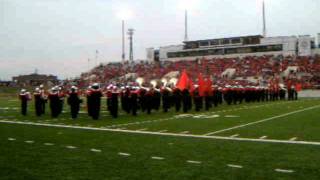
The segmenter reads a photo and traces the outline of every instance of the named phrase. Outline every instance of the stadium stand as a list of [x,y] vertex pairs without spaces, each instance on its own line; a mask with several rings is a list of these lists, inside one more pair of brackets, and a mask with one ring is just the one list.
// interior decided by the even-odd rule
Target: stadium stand
[[[106,84],[115,82],[124,84],[130,82],[134,82],[135,78],[122,78],[127,74],[134,73],[139,77],[143,77],[147,83],[148,82],[154,79],[160,79],[170,72],[186,70],[191,78],[195,80],[199,73],[212,77],[216,84],[232,84],[236,83],[245,85],[247,83],[261,83],[261,81],[268,82],[269,78],[281,77],[281,82],[285,84],[288,80],[301,82],[304,89],[310,89],[319,88],[320,82],[320,56],[318,55],[305,57],[281,56],[275,56],[269,55],[267,56],[249,56],[242,58],[220,58],[206,59],[204,58],[191,61],[163,61],[151,63],[142,61],[130,63],[110,63],[96,67],[89,72],[81,74],[80,80],[80,84],[87,86],[91,82],[98,82]],[[222,74],[229,69],[235,69],[235,71],[231,77],[226,77]]]

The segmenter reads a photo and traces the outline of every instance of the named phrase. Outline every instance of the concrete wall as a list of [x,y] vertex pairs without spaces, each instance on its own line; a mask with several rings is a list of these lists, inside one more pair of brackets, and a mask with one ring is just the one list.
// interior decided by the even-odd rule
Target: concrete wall
[[283,51],[286,52],[291,52],[295,53],[296,49],[296,45],[298,40],[296,36],[281,36],[279,37],[272,37],[262,38],[261,40],[261,44],[282,44],[283,46]]
[[313,41],[316,39],[314,38],[313,38],[308,35],[304,36],[299,36],[298,43],[298,55],[301,56],[310,56],[312,52],[311,51],[311,41]]
[[316,98],[320,98],[320,90],[306,90],[299,92],[299,97]]
[[320,48],[316,48],[318,49],[313,49],[312,52],[313,55],[317,55],[316,54],[320,55]]

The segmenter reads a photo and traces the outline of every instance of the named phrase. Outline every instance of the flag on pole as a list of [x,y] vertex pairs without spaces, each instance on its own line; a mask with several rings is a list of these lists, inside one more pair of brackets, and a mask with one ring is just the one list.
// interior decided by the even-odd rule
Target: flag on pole
[[175,86],[181,90],[187,89],[189,79],[187,74],[185,69],[184,71],[183,69],[183,71],[177,84],[177,85]]
[[176,83],[176,87],[180,89],[181,91],[185,89],[189,89],[190,84],[190,80],[187,74],[186,70],[183,70],[183,71],[177,84]]

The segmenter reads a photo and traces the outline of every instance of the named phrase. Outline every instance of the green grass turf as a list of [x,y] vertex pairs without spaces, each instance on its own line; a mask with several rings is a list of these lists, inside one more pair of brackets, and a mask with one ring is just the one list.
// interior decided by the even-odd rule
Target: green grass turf
[[[291,144],[279,144],[259,142],[244,142],[225,140],[203,139],[180,137],[169,137],[154,135],[107,132],[21,125],[12,125],[0,123],[0,179],[319,179],[320,175],[318,162],[320,158],[320,146]],[[147,131],[153,131],[168,130],[171,134],[189,130],[190,134],[203,134],[291,112],[320,104],[320,100],[301,100],[294,102],[275,102],[247,104],[228,106],[224,105],[207,112],[199,112],[203,115],[220,115],[217,117],[208,119],[204,118],[186,118],[172,119],[165,121],[149,122],[136,125],[119,126],[134,130],[147,128]],[[277,119],[217,134],[221,136],[229,136],[238,133],[240,137],[255,138],[266,136],[272,139],[287,139],[298,136],[298,140],[306,140],[319,141],[319,122],[317,118],[320,108],[318,108]],[[172,118],[177,114],[172,111],[166,114],[161,112],[155,112],[151,115],[139,114],[138,118],[124,113],[115,121],[110,117],[108,112],[102,112],[102,117],[100,121],[93,121],[85,114],[81,114],[79,119],[75,121],[70,120],[68,112],[64,113],[56,120],[52,120],[49,115],[39,118],[34,116],[33,103],[29,104],[29,115],[23,118],[19,113],[19,101],[10,97],[1,97],[0,102],[0,119],[7,119],[12,121],[43,122],[51,124],[61,124],[100,127],[153,120]],[[277,168],[295,170],[292,174],[279,173],[273,170]],[[227,168],[227,164],[243,165],[242,169]],[[129,157],[118,156],[119,152],[131,153]],[[189,164],[186,160],[201,161],[201,164]],[[102,153],[90,152],[90,148],[101,149]],[[164,157],[164,160],[155,160],[150,158],[154,156]],[[77,149],[66,149],[67,145],[77,146]],[[27,140],[35,141],[35,144],[26,144]],[[45,146],[44,143],[54,143],[54,146]],[[18,139],[15,141],[7,141],[9,137]],[[238,117],[228,118],[224,115],[233,115]],[[68,111],[66,105],[64,110]]]
[[[260,120],[266,118],[272,117],[294,111],[299,110],[303,103],[305,108],[313,106],[320,102],[317,101],[307,101],[303,102],[287,102],[273,103],[268,106],[252,107],[248,109],[238,109],[230,107],[232,111],[224,112],[218,112],[212,111],[211,115],[217,114],[221,117],[205,119],[207,118],[183,118],[176,120],[165,121],[156,123],[144,124],[127,126],[130,129],[148,128],[148,130],[155,131],[163,130],[163,129],[178,133],[179,132],[188,131],[192,134],[197,134],[201,135],[223,129]],[[225,117],[229,115],[235,116],[237,117]],[[288,106],[292,108],[282,108]]]
[[[152,115],[147,115],[144,113],[139,113],[138,117],[134,117],[123,112],[120,112],[120,117],[116,120],[112,119],[109,114],[106,110],[105,103],[105,98],[102,102],[102,106],[101,121],[88,121],[89,117],[87,116],[85,108],[81,108],[81,113],[78,120],[74,122],[67,120],[62,120],[70,117],[69,113],[69,108],[65,104],[64,108],[66,112],[59,117],[59,121],[64,123],[71,124],[76,124],[87,125],[91,123],[90,125],[99,127],[100,125],[103,126],[128,123],[137,121],[156,120],[154,119],[168,118],[178,114],[173,111],[173,110],[166,114],[161,112],[153,112]],[[0,109],[0,113],[5,113],[6,116],[13,116],[20,120],[26,120],[36,121],[49,120],[51,119],[48,107],[48,104],[46,110],[47,114],[41,118],[35,117],[34,112],[34,107],[33,102],[29,103],[28,116],[26,117],[19,115],[19,103],[16,99],[10,98],[0,98],[0,107],[16,108],[17,109],[2,110]],[[218,110],[228,108],[224,106],[216,109]],[[196,112],[190,112],[193,114]],[[251,104],[250,106],[256,104]]]
[[[1,124],[0,147],[0,178],[5,179],[129,179],[316,179],[320,178],[319,161],[319,146],[275,144],[240,142],[217,140],[209,140],[190,138],[180,138],[119,133],[89,131],[16,125]],[[285,174],[273,171],[277,168],[290,169],[296,171],[291,174]],[[242,169],[227,168],[227,164],[243,165]],[[194,164],[186,163],[186,160],[201,161],[201,164]],[[119,152],[131,153],[129,157],[118,156]],[[90,148],[101,149],[101,153],[90,152]],[[164,160],[152,160],[152,156],[164,157]],[[66,149],[68,145],[76,146],[78,149]],[[26,140],[33,140],[35,144],[26,144]],[[7,137],[16,138],[16,141],[8,141]],[[45,146],[44,143],[54,143],[54,146]]]
[[[266,122],[237,129],[222,133],[218,135],[227,136],[234,134],[238,134],[242,137],[258,138],[262,136],[267,136],[272,139],[286,139],[288,140],[294,137],[299,138],[296,140],[315,141],[320,142],[319,130],[320,128],[320,108],[315,109],[306,111],[284,117]],[[284,109],[292,110],[293,106],[287,106],[289,107],[284,107]],[[308,107],[306,106],[301,106],[300,109]],[[313,102],[319,105],[319,102]]]
[[[123,112],[120,112],[121,114],[117,120],[111,118],[108,112],[104,111],[102,113],[101,121],[92,121],[85,113],[80,115],[79,119],[72,121],[68,112],[68,107],[65,105],[65,113],[60,116],[56,121],[52,119],[49,114],[49,110],[47,108],[47,115],[40,118],[35,116],[32,102],[29,105],[29,115],[26,117],[19,115],[19,102],[11,99],[8,101],[2,101],[2,107],[16,108],[14,109],[2,110],[3,114],[10,119],[16,119],[20,121],[24,121],[54,124],[74,125],[104,128],[123,128],[133,130],[145,129],[148,131],[158,131],[167,130],[167,132],[176,133],[187,131],[191,134],[201,135],[239,125],[257,121],[263,119],[272,117],[314,106],[320,104],[320,100],[303,100],[290,102],[286,101],[246,104],[229,106],[225,105],[213,109],[209,112],[203,112],[197,113],[192,110],[191,114],[200,114],[213,117],[211,118],[196,118],[192,117],[178,118],[172,118],[182,113],[175,113],[172,109],[169,113],[155,112],[151,115],[142,114],[140,113],[138,117],[134,117]],[[265,123],[282,122],[283,119],[294,117],[299,114],[309,114],[313,111],[316,117],[317,108],[316,109],[273,120],[269,122],[261,123],[262,129],[267,130],[263,128]],[[252,134],[254,138],[257,138],[266,135],[272,137],[273,133],[273,126],[271,125],[270,131],[260,135],[263,131],[257,129],[258,135]],[[229,136],[235,134],[246,135],[247,131],[239,133],[234,133],[239,129],[219,134],[217,135],[225,135]],[[319,139],[316,133],[310,134],[307,128],[306,130],[309,134],[308,139]],[[273,138],[287,140],[289,137],[279,135]],[[288,136],[295,135],[292,133],[284,133]],[[136,122],[140,122],[140,124],[126,124],[129,123],[134,123]],[[166,121],[157,121],[160,119],[164,119]],[[229,115],[236,116],[234,117],[226,117]],[[288,126],[276,126],[284,128]],[[249,128],[250,130],[251,125],[243,129]],[[218,117],[212,115],[220,115]],[[315,125],[319,121],[315,121]],[[119,126],[111,126],[113,125],[121,125]],[[301,125],[298,122],[297,126]],[[105,106],[101,109],[104,110]]]

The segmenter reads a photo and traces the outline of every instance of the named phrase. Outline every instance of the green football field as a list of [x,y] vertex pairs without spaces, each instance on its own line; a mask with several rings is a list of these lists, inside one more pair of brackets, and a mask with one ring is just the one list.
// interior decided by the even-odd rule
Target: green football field
[[27,117],[20,116],[19,101],[15,98],[1,96],[0,101],[0,179],[166,179],[313,179],[320,179],[320,99],[302,99],[294,102],[284,101],[245,104],[228,106],[224,105],[207,112],[191,112],[187,114],[171,112],[167,113],[160,112],[154,112],[150,115],[140,114],[135,118],[120,111],[120,117],[116,120],[111,118],[104,105],[102,109],[102,115],[100,121],[94,121],[87,117],[85,109],[82,107],[79,119],[71,121],[67,105],[64,113],[57,119],[52,119],[49,115],[49,109],[46,109],[46,116],[39,118],[34,116],[33,102],[29,103],[29,113]]

